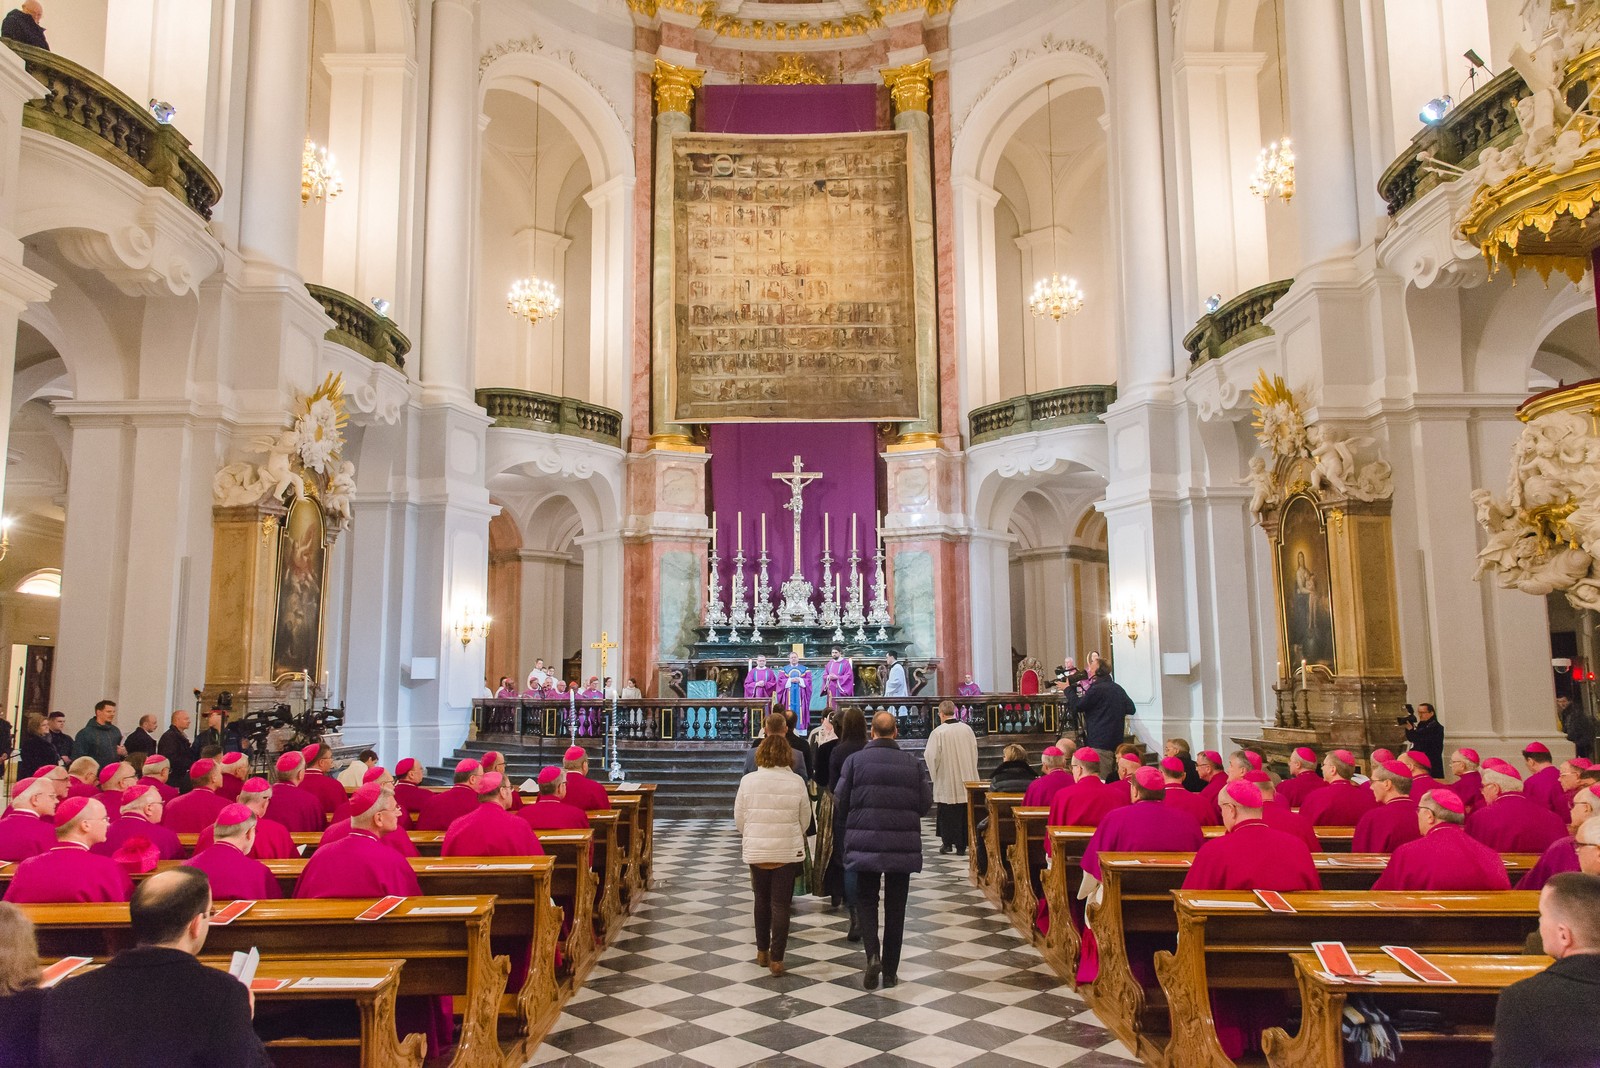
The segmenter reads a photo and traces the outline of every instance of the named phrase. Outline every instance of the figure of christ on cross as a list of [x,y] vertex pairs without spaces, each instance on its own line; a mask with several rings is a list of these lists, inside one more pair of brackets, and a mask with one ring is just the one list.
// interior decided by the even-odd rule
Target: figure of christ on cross
[[782,583],[782,598],[777,617],[779,625],[816,625],[817,613],[812,601],[813,587],[803,574],[801,540],[804,486],[822,476],[818,472],[804,472],[801,456],[795,455],[791,472],[774,472],[771,477],[789,486],[791,493],[790,499],[782,506],[793,513],[793,555],[791,576]]
[[802,491],[806,485],[823,476],[818,472],[804,472],[802,458],[796,454],[793,458],[793,469],[788,472],[775,472],[770,476],[775,480],[785,483],[791,490],[790,500],[783,505],[785,509],[791,511],[793,516],[793,542],[792,575],[796,577],[802,577],[801,554],[801,524],[803,508]]

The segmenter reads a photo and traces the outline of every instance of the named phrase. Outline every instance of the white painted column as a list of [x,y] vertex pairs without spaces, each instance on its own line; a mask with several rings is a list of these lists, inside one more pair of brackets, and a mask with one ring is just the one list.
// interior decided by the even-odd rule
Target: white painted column
[[1293,204],[1298,213],[1302,258],[1307,266],[1352,255],[1360,244],[1359,210],[1348,50],[1342,0],[1296,0],[1284,4],[1291,125],[1299,180]]
[[244,142],[244,161],[240,176],[240,248],[246,259],[272,273],[294,276],[298,261],[298,236],[300,224],[300,163],[305,136],[304,123],[307,80],[308,5],[294,2],[258,3],[251,6]]
[[572,554],[542,550],[522,550],[517,553],[520,564],[521,616],[519,634],[518,662],[525,678],[537,658],[543,658],[547,665],[558,665],[570,642],[564,632],[564,608],[568,567],[573,559]]
[[969,545],[970,599],[973,669],[975,681],[987,692],[1010,692],[1015,684],[1011,669],[1011,651],[1012,643],[1010,548],[1016,538],[1004,532],[973,528]]
[[474,362],[471,341],[475,176],[478,125],[476,0],[433,0],[429,84],[428,151],[422,316],[419,373],[426,400],[473,404]]
[[588,399],[624,413],[623,440],[628,438],[627,387],[629,375],[629,334],[634,296],[631,283],[631,225],[635,179],[630,175],[619,175],[583,194],[591,212],[590,347]]
[[1022,595],[1025,599],[1027,630],[1023,651],[1046,664],[1057,662],[1065,655],[1078,655],[1071,635],[1072,596],[1067,549],[1055,546],[1024,551],[1018,554],[1022,569]]
[[[584,678],[601,673],[599,652],[590,648],[591,643],[598,641],[602,631],[609,633],[611,641],[620,643],[622,630],[622,542],[620,532],[603,532],[578,537],[574,542],[583,550],[583,622],[581,635],[566,635],[567,646],[577,645],[582,649]],[[621,669],[620,648],[609,652],[607,672],[615,677]]]
[[999,357],[998,296],[996,264],[995,209],[1002,196],[997,190],[971,178],[958,178],[951,182],[956,201],[957,288],[961,294],[960,340],[963,369],[963,411],[1001,400]]
[[1167,212],[1158,44],[1155,0],[1117,0],[1114,13],[1111,89],[1112,120],[1109,131],[1112,166],[1113,207],[1117,221],[1123,342],[1119,351],[1118,386],[1125,397],[1139,386],[1167,381],[1174,376],[1174,362],[1178,357],[1170,311]]
[[412,181],[415,138],[410,120],[415,96],[416,64],[404,54],[326,54],[320,59],[331,77],[328,144],[337,157],[345,177],[345,192],[325,207],[322,283],[365,301],[382,296],[395,304],[390,313],[403,328],[420,321],[417,308],[405,308],[403,298],[410,288],[410,257],[405,216],[412,201]]

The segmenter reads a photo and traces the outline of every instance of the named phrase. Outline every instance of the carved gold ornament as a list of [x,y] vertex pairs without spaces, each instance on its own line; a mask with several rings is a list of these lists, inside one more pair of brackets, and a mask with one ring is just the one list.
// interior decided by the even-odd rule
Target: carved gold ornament
[[689,114],[693,103],[695,91],[702,83],[705,72],[699,69],[674,65],[658,59],[655,63],[653,77],[656,87],[656,99],[658,110],[663,113],[675,112]]
[[[887,16],[918,12],[930,17],[948,14],[956,0],[845,0],[833,6],[839,13],[817,19],[753,17],[742,14],[743,10],[759,10],[761,5],[730,3],[719,4],[712,0],[627,0],[629,10],[647,18],[656,18],[661,11],[696,17],[700,28],[717,36],[744,40],[797,41],[835,40],[864,35],[884,29]],[[783,5],[773,13],[794,11],[795,5]],[[719,6],[737,10],[719,12]]]
[[824,84],[828,81],[822,70],[809,60],[799,55],[789,54],[781,56],[777,65],[757,78],[759,84],[775,85]]
[[1255,428],[1258,442],[1276,457],[1282,458],[1301,454],[1305,448],[1305,425],[1303,413],[1297,400],[1281,375],[1269,376],[1263,368],[1252,391],[1255,418],[1251,425]]
[[890,90],[896,112],[928,111],[931,88],[932,58],[925,58],[917,63],[896,67],[885,68],[880,72]]

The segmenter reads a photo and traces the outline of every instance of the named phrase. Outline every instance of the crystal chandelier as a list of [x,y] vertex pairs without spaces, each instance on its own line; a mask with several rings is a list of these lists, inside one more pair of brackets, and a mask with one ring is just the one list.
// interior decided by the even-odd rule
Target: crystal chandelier
[[551,319],[559,314],[561,303],[555,285],[551,282],[535,277],[519,279],[512,286],[507,298],[507,307],[512,314],[527,319],[530,324],[536,324],[546,319]]
[[[511,314],[527,319],[531,326],[556,317],[560,312],[561,303],[555,283],[533,276],[515,281],[508,295],[507,306]],[[538,172],[543,160],[539,145],[540,139],[539,83],[535,82],[535,112],[534,151],[530,212],[536,220]]]
[[306,136],[302,155],[301,196],[303,205],[316,201],[330,201],[343,192],[343,181],[334,159],[326,147],[319,147],[310,137],[315,51],[316,17],[315,0],[311,1],[310,8],[310,27],[309,31],[305,121]]
[[1033,315],[1040,318],[1048,317],[1058,322],[1066,315],[1076,315],[1084,306],[1084,296],[1075,279],[1065,278],[1058,274],[1053,274],[1038,281],[1029,300],[1029,307]]
[[[1255,170],[1249,182],[1251,193],[1265,202],[1277,197],[1288,203],[1295,192],[1295,159],[1290,138],[1285,136],[1261,150]],[[1282,13],[1278,1],[1274,0],[1275,37],[1277,45],[1277,67],[1280,102],[1280,118],[1286,125],[1288,120],[1285,81],[1285,59],[1282,28]]]
[[303,146],[301,195],[303,205],[315,200],[333,200],[343,191],[342,177],[336,166],[336,162],[325,147],[319,147],[308,137]]
[[1075,279],[1063,277],[1056,269],[1055,162],[1053,143],[1053,82],[1047,85],[1047,128],[1049,191],[1051,226],[1050,231],[1052,274],[1038,280],[1028,302],[1031,313],[1038,318],[1048,317],[1057,323],[1065,316],[1077,314],[1084,305],[1084,296]]
[[1250,192],[1266,201],[1276,197],[1288,202],[1295,192],[1295,159],[1290,139],[1285,138],[1261,150],[1256,167],[1249,184]]

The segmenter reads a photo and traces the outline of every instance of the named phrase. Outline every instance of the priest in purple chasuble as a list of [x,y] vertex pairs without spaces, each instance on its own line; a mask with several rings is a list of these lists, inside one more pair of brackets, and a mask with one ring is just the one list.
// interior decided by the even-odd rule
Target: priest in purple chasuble
[[[1593,788],[1586,787],[1578,791],[1572,800],[1570,829],[1572,833],[1559,839],[1545,850],[1536,864],[1526,872],[1516,884],[1515,890],[1541,890],[1550,877],[1558,873],[1581,870],[1577,841],[1584,823],[1600,814],[1600,794]],[[4,829],[5,821],[0,819],[0,829]]]
[[1377,803],[1369,786],[1359,786],[1353,780],[1357,760],[1349,750],[1340,749],[1328,753],[1323,759],[1323,775],[1326,785],[1324,789],[1312,792],[1302,802],[1299,813],[1315,826],[1352,827]]
[[195,854],[186,864],[207,872],[214,900],[274,900],[282,897],[281,886],[266,865],[249,855],[255,843],[256,815],[245,804],[234,803],[226,806],[219,814],[213,826],[213,844]]
[[799,653],[791,651],[787,663],[778,672],[780,687],[778,705],[795,714],[798,730],[802,733],[808,731],[813,682],[810,672],[800,661]]
[[578,692],[578,698],[582,700],[603,700],[605,695],[601,683],[601,679],[597,676],[590,676],[587,685]]
[[[309,859],[296,886],[295,899],[320,899],[339,898],[380,899],[386,896],[420,896],[420,884],[408,861],[381,839],[399,828],[400,809],[391,790],[374,784],[363,785],[352,797],[350,833],[335,841],[322,843]],[[453,1030],[448,997],[401,997],[397,1003],[397,1028],[402,1034],[422,1030],[427,1036],[429,1058],[436,1057],[450,1043]]]
[[837,698],[854,696],[854,675],[852,662],[843,655],[842,649],[834,646],[829,660],[824,667],[823,682],[829,710],[836,708]]
[[132,895],[132,883],[124,869],[110,858],[90,852],[90,848],[104,842],[109,822],[102,804],[94,798],[69,798],[58,805],[53,820],[57,841],[51,849],[23,861],[18,865],[3,899],[17,904],[42,903],[127,902]]
[[[1104,852],[1196,852],[1204,843],[1202,827],[1192,814],[1167,803],[1164,776],[1153,767],[1140,767],[1126,784],[1111,784],[1105,789],[1131,789],[1132,803],[1109,812],[1100,823],[1086,847],[1082,862],[1083,888],[1067,888],[1078,899],[1097,899],[1102,870],[1098,857]],[[1154,985],[1153,955],[1158,949],[1173,949],[1174,939],[1169,936],[1141,936],[1131,932],[1127,937],[1127,949],[1133,974],[1145,985]],[[1091,931],[1085,931],[1076,982],[1080,984],[1094,981],[1098,972],[1098,951]]]
[[1542,853],[1566,834],[1566,824],[1546,807],[1535,803],[1524,795],[1522,778],[1512,765],[1496,757],[1484,761],[1481,772],[1485,805],[1470,815],[1464,825],[1468,834],[1500,853],[1523,852]]
[[964,680],[957,690],[957,696],[964,697],[972,697],[981,696],[983,692],[982,688],[975,682],[973,676],[969,673],[964,676]]
[[760,655],[752,662],[747,662],[747,673],[743,683],[744,695],[746,699],[771,701],[779,688],[780,682],[777,672],[768,667],[766,655]]
[[11,862],[21,861],[53,848],[57,842],[53,820],[59,801],[50,780],[41,777],[21,779],[13,788],[11,804],[4,818],[0,818],[0,860]]
[[1465,806],[1457,795],[1441,787],[1429,792],[1416,804],[1420,838],[1403,844],[1394,850],[1384,871],[1374,885],[1373,890],[1416,891],[1481,891],[1510,890],[1510,884],[1501,855],[1468,836],[1462,827],[1465,817]]
[[1371,778],[1372,793],[1378,804],[1356,823],[1351,848],[1354,853],[1391,853],[1402,844],[1418,839],[1421,833],[1417,826],[1416,805],[1409,795],[1412,787],[1411,770],[1399,760],[1389,760],[1373,766]]
[[[1242,780],[1229,782],[1218,798],[1226,833],[1199,848],[1181,889],[1190,890],[1235,890],[1313,891],[1322,889],[1310,850],[1299,838],[1268,826],[1262,817],[1265,801],[1256,785]],[[1257,991],[1238,994],[1213,990],[1210,997],[1216,1033],[1224,1053],[1237,1061],[1249,1048],[1259,1050],[1261,1031],[1286,1021],[1291,1008],[1283,997]]]

